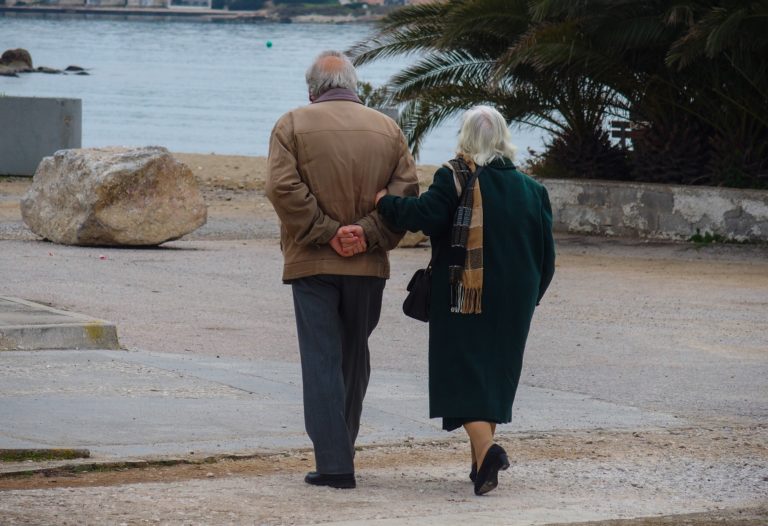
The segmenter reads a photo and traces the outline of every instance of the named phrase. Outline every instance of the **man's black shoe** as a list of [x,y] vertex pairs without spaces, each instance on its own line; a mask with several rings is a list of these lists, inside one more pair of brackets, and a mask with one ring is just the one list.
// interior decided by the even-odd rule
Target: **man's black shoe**
[[315,472],[309,472],[305,477],[305,482],[312,485],[321,486],[327,486],[339,489],[351,489],[356,487],[356,482],[354,474],[323,474]]

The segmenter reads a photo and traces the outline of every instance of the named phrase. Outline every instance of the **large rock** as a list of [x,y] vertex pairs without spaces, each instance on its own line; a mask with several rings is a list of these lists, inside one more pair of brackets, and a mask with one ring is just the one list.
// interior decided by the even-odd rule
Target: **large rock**
[[22,219],[34,233],[57,243],[79,245],[139,246],[144,245],[157,245],[180,237],[202,226],[207,221],[207,209],[196,180],[188,167],[174,159],[167,149],[159,147],[133,148],[101,148],[60,150],[51,157],[44,158],[38,167],[31,187],[21,202]]
[[398,247],[403,248],[413,248],[418,247],[427,242],[429,239],[424,233],[420,231],[418,232],[407,232],[403,238],[398,245]]

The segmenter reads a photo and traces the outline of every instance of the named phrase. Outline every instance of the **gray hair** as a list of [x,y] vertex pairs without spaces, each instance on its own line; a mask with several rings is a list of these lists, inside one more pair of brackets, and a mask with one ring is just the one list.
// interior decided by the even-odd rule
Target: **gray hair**
[[479,166],[483,166],[498,158],[505,157],[513,161],[516,149],[511,142],[511,136],[504,117],[495,109],[489,106],[475,106],[464,113],[458,141],[457,153],[467,156]]
[[305,78],[311,95],[316,98],[332,88],[345,88],[356,92],[358,80],[355,68],[351,62],[342,52],[332,50],[328,50],[320,53],[306,72]]

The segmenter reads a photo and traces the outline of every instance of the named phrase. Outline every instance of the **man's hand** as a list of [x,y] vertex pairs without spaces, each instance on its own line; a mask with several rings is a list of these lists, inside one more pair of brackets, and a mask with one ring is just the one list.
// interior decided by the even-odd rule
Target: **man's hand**
[[358,225],[348,225],[340,227],[336,234],[329,242],[330,246],[342,257],[350,257],[355,255],[364,253],[367,249],[367,245],[364,231],[362,227]]

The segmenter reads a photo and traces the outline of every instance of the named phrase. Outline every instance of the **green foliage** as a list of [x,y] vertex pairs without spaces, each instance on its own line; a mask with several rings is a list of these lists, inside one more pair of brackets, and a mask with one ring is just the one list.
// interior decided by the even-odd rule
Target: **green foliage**
[[724,243],[728,242],[727,238],[719,234],[706,231],[702,236],[700,229],[696,229],[696,233],[690,237],[688,241],[701,245],[707,245],[715,243]]
[[387,91],[386,87],[373,88],[375,87],[368,82],[360,81],[358,83],[357,95],[363,103],[363,104],[369,107],[378,108],[385,106],[387,99]]
[[700,229],[696,229],[696,233],[687,239],[688,241],[693,243],[699,247],[715,244],[732,244],[741,245],[760,244],[760,242],[746,239],[738,240],[740,239],[729,238],[717,233],[706,231],[702,235]]
[[572,178],[588,178],[626,180],[630,178],[630,169],[627,157],[624,151],[610,143],[607,132],[596,128],[592,134],[578,133],[571,131],[558,135],[548,144],[545,152],[541,157],[540,172],[536,175]]
[[[356,45],[349,51],[357,65],[394,56],[416,56],[414,63],[391,78],[387,85],[388,103],[402,105],[401,126],[416,153],[425,135],[444,120],[477,104],[492,104],[513,124],[536,126],[551,133],[547,148],[531,165],[538,170],[572,176],[768,188],[768,52],[768,0],[672,0],[448,0],[444,2],[408,6],[385,17],[372,38]],[[618,117],[632,123],[632,150],[618,150],[608,139],[605,122]]]

